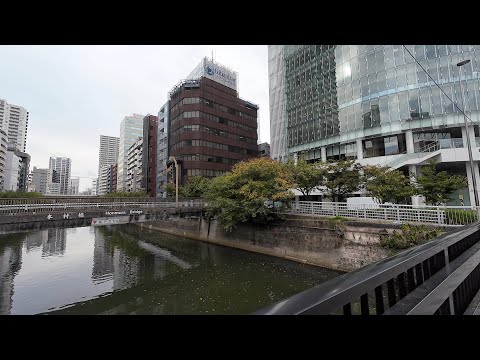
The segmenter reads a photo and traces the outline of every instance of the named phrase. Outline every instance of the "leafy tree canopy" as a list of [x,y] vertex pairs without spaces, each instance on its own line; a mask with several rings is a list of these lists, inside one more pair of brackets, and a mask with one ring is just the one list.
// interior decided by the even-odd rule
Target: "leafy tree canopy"
[[291,175],[286,166],[271,159],[263,157],[254,159],[236,164],[230,173],[212,179],[208,190],[205,195],[207,209],[210,215],[216,215],[225,230],[231,231],[240,223],[246,222],[265,223],[279,217],[283,209],[288,206],[293,194],[290,190],[293,186]]
[[421,175],[416,178],[417,190],[419,194],[424,196],[427,204],[439,205],[448,201],[451,200],[451,194],[457,190],[467,186],[467,180],[465,176],[455,175],[450,175],[445,171],[438,172],[436,168],[435,161],[431,160],[428,164],[422,167],[421,171]]
[[382,203],[388,202],[391,203],[406,203],[409,197],[415,195],[415,189],[410,180],[404,173],[398,170],[392,170],[386,166],[366,166],[364,169],[364,178],[365,188],[367,195],[376,198]]

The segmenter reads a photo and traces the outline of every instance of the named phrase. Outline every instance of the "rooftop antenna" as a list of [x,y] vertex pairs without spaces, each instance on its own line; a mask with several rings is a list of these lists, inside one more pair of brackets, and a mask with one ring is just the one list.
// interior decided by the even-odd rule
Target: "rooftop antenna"
[[214,62],[213,48],[212,51],[212,62]]

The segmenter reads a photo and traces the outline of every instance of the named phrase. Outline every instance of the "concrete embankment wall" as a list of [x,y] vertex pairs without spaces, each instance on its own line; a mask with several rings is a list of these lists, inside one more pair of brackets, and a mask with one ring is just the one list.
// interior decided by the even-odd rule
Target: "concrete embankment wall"
[[226,232],[217,221],[199,218],[183,218],[171,216],[163,220],[146,222],[137,225],[167,233],[222,245],[270,255],[342,271],[351,271],[389,256],[390,252],[379,245],[381,235],[392,231],[399,226],[393,224],[377,222],[338,221],[306,216],[290,216],[284,221],[266,226],[246,225],[241,225],[231,233]]

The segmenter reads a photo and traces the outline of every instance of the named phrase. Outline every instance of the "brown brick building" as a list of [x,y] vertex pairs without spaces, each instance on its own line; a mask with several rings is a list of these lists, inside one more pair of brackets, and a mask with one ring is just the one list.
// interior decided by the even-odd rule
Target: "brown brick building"
[[230,171],[235,163],[257,156],[257,116],[258,106],[239,98],[236,90],[205,77],[201,77],[197,80],[185,80],[175,87],[170,93],[170,99],[169,154],[176,157],[181,163],[180,183],[185,183],[189,176],[215,177]]
[[156,197],[157,160],[157,134],[158,120],[157,116],[151,115],[146,115],[143,120],[143,132],[142,165],[142,187],[146,190],[150,197]]

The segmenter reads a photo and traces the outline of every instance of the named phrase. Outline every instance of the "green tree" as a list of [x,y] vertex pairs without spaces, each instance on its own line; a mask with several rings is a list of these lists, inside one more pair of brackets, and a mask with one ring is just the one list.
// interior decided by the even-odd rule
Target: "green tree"
[[248,222],[265,223],[275,219],[281,218],[281,213],[289,204],[294,195],[290,190],[293,186],[291,175],[286,166],[271,159],[263,157],[254,159],[236,164],[230,173],[212,179],[205,197],[208,214],[216,216],[225,230],[232,231],[240,223]]
[[201,176],[190,176],[186,184],[179,189],[179,195],[183,197],[192,198],[198,198],[202,197],[207,190],[209,183],[209,179]]
[[421,171],[421,175],[416,178],[417,193],[424,196],[427,204],[439,205],[450,200],[450,196],[453,192],[466,186],[467,186],[467,180],[465,176],[455,175],[450,175],[445,171],[437,172],[434,160],[430,160],[428,164],[422,167]]
[[[176,185],[173,183],[167,183],[165,187],[166,193],[167,191],[167,197],[175,197],[176,195]],[[180,197],[180,193],[181,189],[179,186],[179,195]]]
[[348,161],[346,160],[342,160],[334,162],[328,163],[320,165],[325,172],[325,178],[323,184],[326,188],[325,195],[333,201],[344,202],[346,198],[350,196],[361,188],[362,184],[362,177],[360,171],[362,168],[361,164],[356,163],[352,160]]
[[311,164],[304,161],[299,161],[296,165],[291,161],[286,164],[287,169],[290,171],[292,180],[294,184],[294,188],[301,192],[305,196],[309,196],[311,192],[317,188],[318,186],[322,185],[325,174],[325,168],[315,164]]
[[393,203],[406,203],[408,198],[414,195],[416,191],[409,178],[402,172],[398,170],[392,170],[387,166],[366,166],[364,169],[364,178],[365,188],[367,195],[376,198],[382,203],[388,202]]

